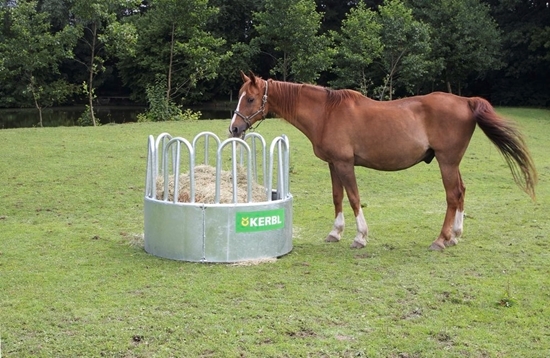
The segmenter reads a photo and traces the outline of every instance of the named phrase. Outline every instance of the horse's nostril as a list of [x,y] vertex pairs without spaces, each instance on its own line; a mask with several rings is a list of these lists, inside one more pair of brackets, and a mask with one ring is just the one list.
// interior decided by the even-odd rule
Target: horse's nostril
[[238,132],[238,128],[237,127],[233,127],[232,130],[233,133],[237,133]]

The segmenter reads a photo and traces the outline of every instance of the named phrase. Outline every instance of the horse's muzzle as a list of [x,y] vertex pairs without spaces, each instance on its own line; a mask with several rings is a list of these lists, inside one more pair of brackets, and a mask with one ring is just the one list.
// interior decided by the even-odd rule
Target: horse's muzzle
[[240,138],[244,137],[245,133],[248,128],[249,127],[245,124],[241,126],[235,126],[237,125],[231,126],[229,128],[229,137]]

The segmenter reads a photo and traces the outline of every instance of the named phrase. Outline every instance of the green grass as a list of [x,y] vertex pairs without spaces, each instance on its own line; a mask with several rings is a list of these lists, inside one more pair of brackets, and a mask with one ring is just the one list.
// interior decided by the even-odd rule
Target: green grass
[[291,191],[294,197],[294,251],[274,262],[253,266],[176,262],[151,256],[133,242],[143,233],[143,204],[147,136],[167,132],[189,138],[206,129],[224,136],[229,121],[108,125],[97,128],[57,128],[0,130],[0,357],[460,357],[546,357],[550,355],[550,226],[549,222],[550,196],[550,110],[501,108],[499,112],[518,121],[524,131],[540,175],[536,204],[516,187],[502,157],[478,129],[460,167],[467,188],[465,230],[460,244],[441,253],[426,250],[439,233],[445,209],[444,196],[437,163],[419,165],[406,171],[387,173],[358,168],[357,175],[371,237],[365,250],[350,250],[355,231],[351,208],[345,207],[348,228],[341,243],[326,243],[322,241],[332,226],[333,212],[327,165],[314,157],[308,140],[290,125],[278,120],[267,120],[258,130],[268,141],[285,132],[291,143]]

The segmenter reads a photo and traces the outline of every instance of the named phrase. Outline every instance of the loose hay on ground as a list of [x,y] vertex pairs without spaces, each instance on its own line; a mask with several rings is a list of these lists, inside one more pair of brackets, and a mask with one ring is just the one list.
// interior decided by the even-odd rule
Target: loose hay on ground
[[[215,204],[216,177],[216,168],[208,165],[197,165],[194,170],[195,190],[195,203]],[[220,203],[233,203],[233,185],[232,172],[222,170],[220,174]],[[247,173],[245,168],[239,167],[237,171],[237,203],[248,203],[248,191],[247,187],[248,183]],[[190,202],[190,182],[189,173],[185,173],[179,175],[178,202]],[[266,202],[266,189],[251,179],[252,193],[252,202]],[[156,197],[159,201],[164,199],[164,176],[158,176],[156,182]],[[174,197],[174,175],[168,176],[168,200],[172,201]]]
[[277,258],[260,258],[258,259],[251,259],[237,262],[231,263],[231,266],[254,266],[262,264],[270,263],[274,263],[277,262]]
[[128,234],[124,233],[123,236],[127,241],[127,243],[130,247],[142,249],[144,248],[144,234]]

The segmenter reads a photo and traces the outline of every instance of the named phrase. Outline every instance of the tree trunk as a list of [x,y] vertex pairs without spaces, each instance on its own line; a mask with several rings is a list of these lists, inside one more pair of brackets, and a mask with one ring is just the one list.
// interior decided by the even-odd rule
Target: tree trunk
[[452,94],[453,93],[452,90],[451,82],[449,76],[449,71],[447,68],[445,71],[445,83],[447,87],[447,92]]
[[171,82],[172,70],[173,62],[174,48],[175,28],[175,24],[172,24],[171,38],[170,49],[169,63],[168,74],[167,83],[166,98],[166,102],[169,103],[170,102],[171,88]]
[[37,97],[34,84],[34,78],[31,74],[30,87],[30,89],[32,94],[35,106],[39,113],[39,123],[40,127],[43,127],[43,123],[42,108],[39,103]]
[[386,76],[385,80],[384,78],[384,83],[381,91],[379,95],[379,101],[383,101],[384,99],[385,92],[388,84],[388,76]]
[[97,126],[93,105],[94,94],[93,87],[94,70],[95,54],[97,34],[97,24],[94,22],[92,25],[92,37],[91,52],[89,70],[88,87],[87,92],[88,90],[88,95],[90,115],[92,119],[93,127]]
[[390,75],[389,88],[389,99],[391,102],[393,95],[393,72],[391,76]]
[[450,81],[447,80],[446,82],[447,86],[447,89],[448,93],[452,93],[452,90]]
[[287,81],[287,76],[288,72],[287,69],[287,54],[285,51],[283,54],[283,81]]
[[40,107],[38,107],[39,115],[39,121],[40,127],[43,127],[43,121],[42,108]]
[[361,93],[366,96],[368,95],[368,80],[366,75],[364,69],[361,69],[361,83],[360,85]]
[[35,106],[39,113],[39,123],[40,127],[43,127],[43,119],[42,108],[39,104],[37,100],[33,89],[33,97],[35,104]]

